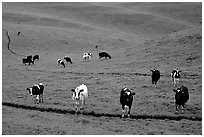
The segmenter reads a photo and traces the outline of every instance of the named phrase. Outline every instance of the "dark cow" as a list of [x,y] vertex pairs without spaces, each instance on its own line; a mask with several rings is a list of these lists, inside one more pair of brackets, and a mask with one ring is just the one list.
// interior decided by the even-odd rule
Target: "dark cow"
[[178,113],[178,107],[181,106],[182,106],[182,114],[184,110],[184,106],[187,101],[188,101],[189,97],[188,88],[184,86],[183,86],[179,87],[179,88],[175,90],[176,89],[172,90],[176,93],[175,96],[175,101],[176,109],[176,113]]
[[31,63],[34,64],[34,61],[32,59],[28,58],[22,58],[23,65],[24,63],[26,65],[27,62],[30,66]]
[[72,65],[72,61],[70,57],[64,57],[64,58],[66,61],[71,63]]
[[58,66],[61,64],[65,69],[65,65],[64,60],[60,59],[58,59],[57,62],[58,62]]
[[181,71],[177,69],[174,69],[171,73],[172,80],[175,87],[178,83],[180,78],[180,73]]
[[20,30],[18,33],[17,31],[17,35],[20,35],[21,34]]
[[33,57],[33,61],[38,60],[39,60],[39,55],[34,55]]
[[111,56],[106,52],[100,52],[99,54],[99,58],[104,58],[102,57],[107,58],[111,59]]
[[124,116],[127,111],[128,108],[128,117],[130,117],[130,112],[133,100],[133,95],[135,95],[135,93],[130,91],[128,88],[124,87],[121,91],[120,96],[120,102],[122,106],[122,118],[124,118]]
[[34,100],[35,103],[37,99],[38,102],[36,103],[43,103],[43,99],[44,85],[41,83],[35,85],[32,87],[26,89],[29,91],[30,96],[36,96],[36,100]]
[[151,79],[152,77],[152,84],[156,85],[155,86],[156,88],[157,84],[157,83],[160,78],[160,71],[155,69],[151,69],[150,71],[152,72]]

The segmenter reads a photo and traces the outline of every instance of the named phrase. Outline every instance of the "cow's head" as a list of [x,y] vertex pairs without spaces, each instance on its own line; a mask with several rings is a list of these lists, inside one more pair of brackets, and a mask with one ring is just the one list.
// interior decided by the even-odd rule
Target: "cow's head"
[[79,100],[81,95],[84,94],[81,92],[85,91],[83,89],[79,90],[79,88],[74,89],[71,90],[73,93],[72,99],[75,100]]
[[177,76],[181,75],[178,73],[182,72],[180,70],[176,70],[176,76]]
[[156,70],[154,69],[150,69],[150,71],[154,72]]
[[126,100],[127,101],[131,100],[133,97],[134,94],[135,96],[135,92],[131,92],[128,88],[124,87],[122,90],[122,95]]
[[93,53],[87,53],[92,57],[93,55]]
[[32,92],[33,88],[31,87],[29,88],[27,88],[29,95],[32,96],[34,94]]
[[150,69],[150,70],[152,73],[153,74],[157,71],[154,69]]

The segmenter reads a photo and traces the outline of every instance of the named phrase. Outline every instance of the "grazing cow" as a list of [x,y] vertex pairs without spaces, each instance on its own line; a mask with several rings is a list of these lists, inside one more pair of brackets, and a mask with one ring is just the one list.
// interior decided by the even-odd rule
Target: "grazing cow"
[[111,59],[111,56],[106,52],[100,52],[99,54],[99,58],[104,58],[102,57],[107,58]]
[[151,76],[152,80],[152,84],[154,84],[156,88],[157,84],[157,82],[160,78],[160,71],[155,69],[151,69],[150,71],[152,71],[152,75]]
[[35,103],[37,99],[38,102],[36,103],[43,103],[43,99],[44,85],[41,83],[35,85],[32,87],[26,89],[29,91],[30,96],[36,96],[36,100],[34,100]]
[[177,69],[174,69],[171,73],[172,80],[175,87],[178,83],[180,78],[180,73],[181,71]]
[[187,101],[188,101],[189,97],[188,88],[184,86],[183,86],[179,87],[179,88],[175,90],[176,89],[172,90],[176,93],[175,96],[175,101],[176,109],[176,113],[178,113],[178,107],[181,106],[182,106],[182,114],[184,110],[184,106]]
[[83,56],[83,60],[85,61],[89,61],[90,57],[91,59],[93,55],[93,53],[84,53]]
[[71,58],[66,56],[66,57],[63,58],[67,61],[65,62],[70,62],[72,65],[72,61]]
[[122,118],[123,118],[128,108],[128,117],[130,117],[130,112],[133,100],[133,95],[135,95],[135,93],[130,91],[128,88],[124,87],[121,91],[120,96],[120,102],[122,106]]
[[20,30],[18,33],[17,31],[17,35],[20,35],[21,34]]
[[88,97],[88,89],[86,85],[82,84],[79,86],[75,88],[77,89],[73,89],[71,90],[73,94],[72,96],[72,100],[76,101],[75,102],[76,107],[75,108],[75,114],[77,114],[78,110],[79,110],[79,108],[82,115],[85,104],[85,101]]
[[34,64],[34,61],[32,59],[28,58],[22,58],[23,65],[24,63],[26,65],[27,62],[30,66],[30,63]]
[[65,68],[65,65],[64,60],[60,59],[58,59],[57,62],[58,62],[58,66],[61,65]]
[[39,60],[39,55],[34,55],[33,57],[33,61],[37,60],[35,59]]

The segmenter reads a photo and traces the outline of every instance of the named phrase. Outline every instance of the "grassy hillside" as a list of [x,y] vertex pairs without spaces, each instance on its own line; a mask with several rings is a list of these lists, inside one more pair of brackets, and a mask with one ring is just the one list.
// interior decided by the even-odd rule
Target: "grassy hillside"
[[[194,117],[202,118],[202,65],[201,67],[202,56],[201,5],[200,3],[2,3],[2,101],[27,106],[56,109],[60,109],[70,111],[74,110],[74,106],[71,96],[71,89],[83,83],[87,85],[89,90],[90,95],[86,103],[85,113],[90,114],[94,113],[104,115],[100,117],[95,117],[92,115],[76,116],[68,114],[57,114],[49,112],[40,112],[31,110],[14,109],[4,105],[2,109],[3,116],[2,120],[3,128],[3,134],[201,134],[202,125],[201,121],[194,121],[187,119]],[[178,86],[185,85],[189,88],[190,98],[186,105],[186,110],[184,114],[175,114],[174,97],[173,87],[170,75],[173,68],[177,68],[181,70],[181,80]],[[131,113],[134,117],[140,116],[145,119],[128,119],[123,120],[117,117],[106,117],[106,115],[111,115],[116,116],[121,114],[121,106],[119,103],[119,95],[120,91],[125,85],[137,94],[134,96],[133,107]],[[28,95],[26,88],[38,83],[41,82],[45,85],[45,103],[41,104],[33,104],[33,98]],[[158,83],[158,87],[154,87],[151,83],[150,74],[152,68],[160,69],[162,76]],[[33,65],[23,65],[21,59],[30,54],[39,54],[41,59]],[[66,69],[57,65],[57,59],[65,56],[69,56],[73,59],[73,64],[66,63]],[[94,52],[93,58],[88,62],[82,61],[82,56],[84,52]],[[112,57],[112,59],[98,59],[98,53],[102,51],[107,51]],[[10,49],[17,54],[11,53],[8,49],[8,40],[5,32],[9,30],[9,35],[11,39]],[[188,117],[179,121],[171,120],[171,117],[180,117],[178,116]],[[153,119],[164,115],[168,119]],[[16,35],[18,31],[22,32],[20,36]],[[148,119],[144,118],[146,115],[152,117]]]

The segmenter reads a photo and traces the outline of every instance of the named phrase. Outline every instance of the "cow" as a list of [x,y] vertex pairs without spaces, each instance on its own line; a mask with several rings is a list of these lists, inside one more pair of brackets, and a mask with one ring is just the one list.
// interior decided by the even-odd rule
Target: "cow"
[[75,113],[76,115],[78,111],[80,108],[80,112],[82,115],[85,104],[85,101],[88,97],[88,89],[86,85],[82,84],[81,85],[75,88],[76,89],[71,89],[72,93],[72,100],[74,101],[75,105]]
[[67,61],[65,62],[70,62],[72,65],[72,61],[70,57],[65,56],[64,59]]
[[37,100],[37,103],[43,103],[43,99],[44,85],[42,83],[38,83],[40,84],[37,84],[32,87],[27,88],[28,92],[29,92],[30,96],[36,96],[36,100],[33,101],[36,102]]
[[83,58],[84,61],[89,61],[90,57],[91,59],[93,55],[93,53],[84,53],[82,58]]
[[111,59],[111,56],[106,52],[100,52],[99,55],[99,59],[105,57],[103,58],[107,58]]
[[182,106],[182,114],[184,110],[184,107],[185,103],[189,100],[189,96],[188,89],[186,86],[182,86],[176,89],[174,89],[172,90],[176,93],[175,96],[175,100],[176,112],[177,115],[178,111],[178,107],[181,106]]
[[171,72],[171,76],[173,84],[175,87],[177,85],[180,79],[180,73],[181,71],[177,69],[175,69]]
[[120,96],[120,102],[122,106],[122,118],[124,118],[125,114],[127,111],[128,108],[128,115],[126,116],[130,117],[130,112],[133,100],[133,95],[135,95],[135,93],[130,91],[128,88],[124,87],[121,91]]
[[18,33],[17,31],[17,35],[20,35],[21,34],[20,30]]
[[57,62],[58,62],[58,66],[61,65],[65,68],[65,65],[64,60],[60,59],[58,59]]
[[39,55],[34,55],[33,57],[33,61],[38,60],[39,60]]
[[152,84],[156,85],[155,86],[156,88],[157,84],[157,83],[160,78],[160,71],[155,69],[151,69],[150,71],[152,72],[151,79],[152,77]]
[[32,59],[28,58],[22,58],[23,65],[24,63],[26,65],[27,62],[30,66],[31,63],[34,64],[34,61]]

